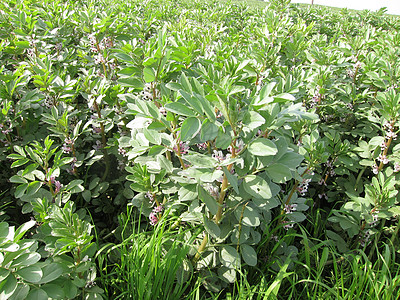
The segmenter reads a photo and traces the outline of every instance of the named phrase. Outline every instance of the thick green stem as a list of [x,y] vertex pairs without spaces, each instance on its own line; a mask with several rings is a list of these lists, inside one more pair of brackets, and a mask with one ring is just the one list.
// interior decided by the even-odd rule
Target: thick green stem
[[204,232],[204,237],[200,246],[197,251],[197,252],[193,259],[193,263],[195,263],[200,259],[201,255],[201,254],[205,249],[208,242],[208,236],[207,232]]

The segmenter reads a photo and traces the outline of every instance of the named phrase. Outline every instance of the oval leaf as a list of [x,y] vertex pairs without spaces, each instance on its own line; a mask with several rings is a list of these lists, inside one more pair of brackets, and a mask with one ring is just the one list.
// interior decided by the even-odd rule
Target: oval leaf
[[249,145],[248,150],[251,154],[258,156],[271,156],[275,155],[278,151],[277,147],[276,146],[271,140],[265,139],[257,139],[257,140],[253,142]]
[[192,139],[199,131],[201,126],[201,124],[200,120],[194,117],[189,117],[182,123],[181,130],[181,140],[184,141],[188,141]]

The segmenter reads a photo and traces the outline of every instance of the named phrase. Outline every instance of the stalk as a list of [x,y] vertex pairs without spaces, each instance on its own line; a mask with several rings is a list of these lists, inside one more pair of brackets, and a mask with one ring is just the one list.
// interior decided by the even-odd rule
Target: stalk
[[[214,221],[217,225],[219,224],[222,217],[223,204],[226,194],[226,190],[228,186],[228,179],[226,175],[224,173],[223,180],[221,186],[221,191],[218,200],[218,210],[215,216]],[[205,231],[205,235],[201,244],[197,251],[197,252],[193,260],[194,263],[197,262],[200,257],[201,253],[205,250],[208,240],[208,236],[206,232]],[[236,152],[235,148],[236,140],[234,140],[231,144],[232,151],[231,155],[232,159],[236,157]],[[233,164],[229,164],[227,168],[228,172],[230,172],[233,166]]]

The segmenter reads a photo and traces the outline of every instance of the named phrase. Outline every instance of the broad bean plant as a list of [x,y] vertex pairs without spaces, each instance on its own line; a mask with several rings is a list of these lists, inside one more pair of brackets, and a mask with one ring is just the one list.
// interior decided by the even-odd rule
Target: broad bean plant
[[371,241],[389,238],[398,248],[400,147],[397,139],[400,125],[399,52],[400,20],[385,15],[384,11],[352,13],[346,10],[331,14],[321,8],[292,6],[289,0],[271,0],[265,9],[247,9],[244,4],[174,0],[128,1],[13,1],[0,3],[0,158],[2,166],[0,188],[0,299],[46,298],[69,299],[75,298],[100,299],[105,291],[96,285],[96,264],[92,260],[103,244],[124,239],[117,218],[130,206],[134,207],[140,230],[151,231],[165,221],[169,231],[185,231],[192,243],[184,265],[205,277],[203,284],[208,290],[218,291],[234,281],[240,268],[250,269],[271,260],[276,271],[286,261],[295,260],[300,244],[295,235],[306,232],[343,252],[368,247]]

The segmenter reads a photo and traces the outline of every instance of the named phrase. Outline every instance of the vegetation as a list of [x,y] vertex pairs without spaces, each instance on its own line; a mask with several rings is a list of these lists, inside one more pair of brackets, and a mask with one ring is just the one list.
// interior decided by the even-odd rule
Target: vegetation
[[270,0],[265,9],[249,8],[244,3],[168,0],[130,1],[11,0],[0,3],[0,164],[0,299],[397,299],[400,294],[399,249],[399,221],[400,145],[397,138],[400,125],[400,20],[380,12],[373,13],[291,5],[289,0]]

